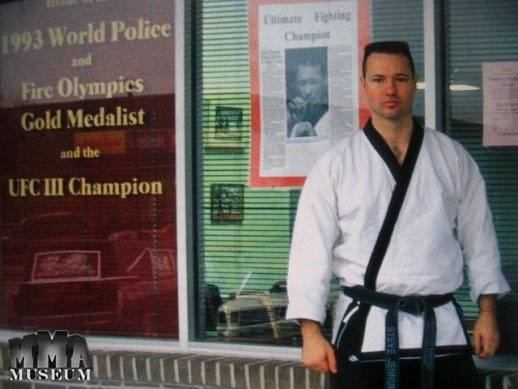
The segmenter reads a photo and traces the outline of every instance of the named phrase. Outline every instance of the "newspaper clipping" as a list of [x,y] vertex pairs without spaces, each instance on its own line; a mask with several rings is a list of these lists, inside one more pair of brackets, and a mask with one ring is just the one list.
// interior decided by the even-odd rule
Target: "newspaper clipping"
[[259,91],[260,117],[260,146],[259,172],[261,177],[305,177],[319,156],[348,133],[358,127],[358,50],[357,1],[326,1],[312,3],[263,5],[259,7],[258,17]]

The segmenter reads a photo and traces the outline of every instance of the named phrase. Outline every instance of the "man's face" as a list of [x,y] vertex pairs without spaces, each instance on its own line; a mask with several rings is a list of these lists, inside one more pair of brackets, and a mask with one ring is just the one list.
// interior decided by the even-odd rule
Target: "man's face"
[[323,86],[323,79],[322,74],[318,66],[314,66],[307,64],[309,65],[299,65],[297,71],[297,87],[301,96],[306,102],[313,103],[317,103],[321,102],[322,98]]
[[369,107],[371,109],[373,118],[383,119],[393,121],[398,121],[412,114],[412,105],[416,87],[417,78],[412,73],[408,59],[404,55],[395,54],[373,53],[368,57],[366,65],[366,71],[362,83]]

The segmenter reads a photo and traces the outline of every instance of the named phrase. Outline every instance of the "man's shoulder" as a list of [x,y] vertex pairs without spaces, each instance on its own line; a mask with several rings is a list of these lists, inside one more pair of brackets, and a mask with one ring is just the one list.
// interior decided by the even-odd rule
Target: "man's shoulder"
[[463,171],[463,170],[475,168],[477,164],[470,152],[458,141],[454,139],[446,133],[436,130],[428,128],[425,128],[425,140],[427,143],[429,149],[436,159],[440,155],[442,155],[445,161],[449,164],[454,164]]
[[358,150],[359,144],[363,141],[362,136],[363,130],[352,130],[345,134],[346,135],[334,144],[324,153],[320,159],[329,161],[336,160],[341,160],[345,154],[350,155],[351,151]]
[[358,142],[362,142],[364,137],[363,134],[363,130],[361,129],[355,129],[357,130],[352,130],[346,133],[342,139],[338,141],[335,145],[331,147],[331,150],[341,150],[356,146]]
[[461,143],[453,138],[447,134],[438,130],[432,129],[424,126],[425,138],[427,139],[443,149],[450,149],[450,151],[463,155],[468,153],[467,151]]
[[341,171],[351,158],[355,159],[354,155],[358,153],[361,147],[361,143],[365,140],[362,139],[362,130],[354,130],[345,134],[345,136],[334,144],[325,152],[319,157],[312,170],[315,174],[322,174],[323,172],[327,172],[332,176]]

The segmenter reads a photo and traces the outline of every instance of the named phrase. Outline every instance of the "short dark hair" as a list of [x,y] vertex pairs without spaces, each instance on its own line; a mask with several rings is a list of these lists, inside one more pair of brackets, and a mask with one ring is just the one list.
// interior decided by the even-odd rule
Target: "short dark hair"
[[366,70],[366,66],[367,60],[370,55],[374,53],[379,53],[401,55],[405,56],[408,59],[412,73],[412,75],[415,75],[415,67],[413,59],[410,50],[409,44],[404,41],[381,41],[377,42],[373,42],[365,46],[363,59],[362,66],[363,76],[365,76]]

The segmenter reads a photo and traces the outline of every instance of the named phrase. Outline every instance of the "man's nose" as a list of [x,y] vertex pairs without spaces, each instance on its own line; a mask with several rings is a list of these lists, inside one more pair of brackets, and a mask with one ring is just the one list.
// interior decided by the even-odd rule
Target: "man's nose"
[[385,89],[385,93],[388,95],[394,95],[396,90],[395,85],[395,81],[391,80],[389,80],[386,82]]

